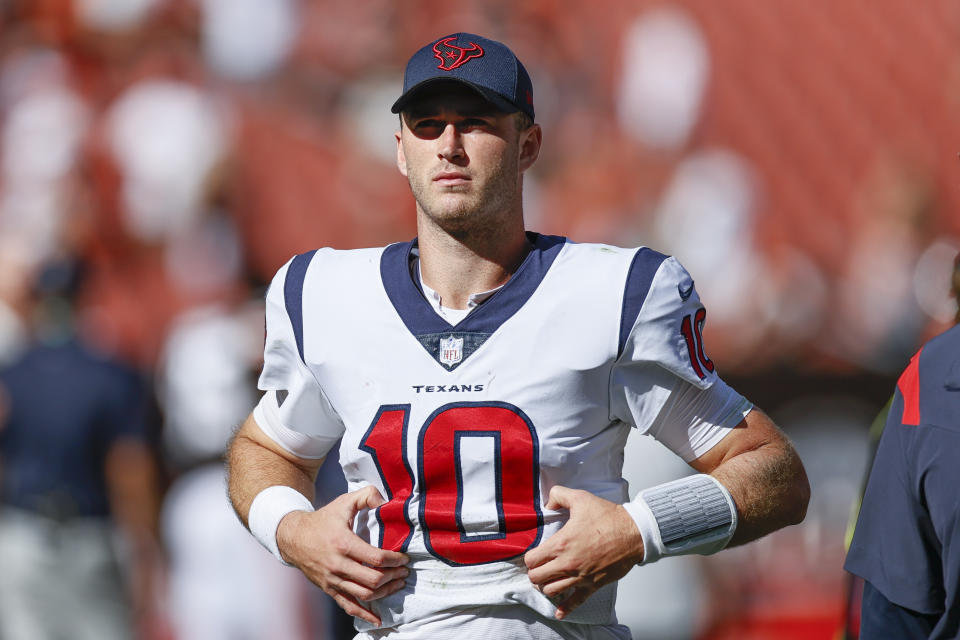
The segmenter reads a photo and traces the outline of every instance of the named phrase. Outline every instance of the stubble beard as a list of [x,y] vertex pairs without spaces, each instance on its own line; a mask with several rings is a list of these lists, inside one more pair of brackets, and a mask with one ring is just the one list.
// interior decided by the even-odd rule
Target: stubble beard
[[438,197],[431,190],[430,178],[422,176],[418,179],[409,174],[408,181],[419,210],[436,226],[455,238],[462,239],[495,235],[518,203],[520,188],[516,159],[511,156],[502,164],[498,164],[483,181],[478,190],[476,179],[469,184],[475,188],[453,202],[446,194]]

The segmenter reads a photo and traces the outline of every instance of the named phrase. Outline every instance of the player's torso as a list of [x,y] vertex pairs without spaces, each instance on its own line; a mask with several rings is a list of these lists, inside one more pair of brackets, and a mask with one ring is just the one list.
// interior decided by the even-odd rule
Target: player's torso
[[474,588],[486,578],[502,583],[505,571],[525,582],[521,554],[561,527],[564,514],[543,509],[550,489],[556,484],[587,490],[616,502],[627,498],[620,472],[627,427],[610,421],[608,382],[617,353],[623,285],[633,252],[596,246],[556,243],[544,250],[508,285],[454,328],[442,323],[411,283],[405,257],[382,255],[380,251],[317,252],[303,290],[304,358],[346,427],[339,457],[351,489],[374,483],[389,502],[358,524],[359,533],[381,547],[408,551],[424,580],[463,581]]

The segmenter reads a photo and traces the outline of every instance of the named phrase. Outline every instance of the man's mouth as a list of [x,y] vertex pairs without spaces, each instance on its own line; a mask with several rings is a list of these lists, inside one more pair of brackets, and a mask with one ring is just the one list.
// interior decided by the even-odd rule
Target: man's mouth
[[453,186],[461,184],[465,184],[472,179],[467,174],[459,172],[443,172],[436,175],[432,180],[444,186]]

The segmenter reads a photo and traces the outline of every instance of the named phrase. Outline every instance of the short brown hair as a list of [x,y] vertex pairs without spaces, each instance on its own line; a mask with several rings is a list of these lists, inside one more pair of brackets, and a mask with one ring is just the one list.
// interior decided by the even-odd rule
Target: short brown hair
[[515,126],[517,131],[524,131],[533,126],[534,122],[532,118],[527,114],[521,111],[519,111],[514,114]]

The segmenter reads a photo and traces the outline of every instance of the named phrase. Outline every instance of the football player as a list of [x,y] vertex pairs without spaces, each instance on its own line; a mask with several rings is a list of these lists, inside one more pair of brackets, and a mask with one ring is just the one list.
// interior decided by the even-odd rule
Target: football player
[[[506,45],[461,32],[439,39],[418,50],[407,63],[402,94],[391,109],[400,115],[396,161],[416,200],[418,238],[381,248],[341,251],[325,248],[296,256],[279,270],[267,294],[267,333],[259,403],[233,440],[228,455],[230,496],[240,518],[279,560],[298,568],[356,618],[358,638],[443,638],[466,632],[496,638],[627,638],[630,633],[614,619],[615,581],[632,568],[671,554],[708,553],[751,540],[803,518],[810,492],[802,464],[788,441],[767,416],[722,381],[703,347],[702,330],[706,315],[691,278],[677,260],[648,249],[582,244],[525,230],[522,207],[523,174],[537,161],[543,134],[534,119],[533,87],[525,68]],[[624,444],[632,428],[660,440],[699,472],[681,480],[646,489],[632,502],[621,474]],[[313,477],[336,441],[349,492],[315,511],[311,501]]]

